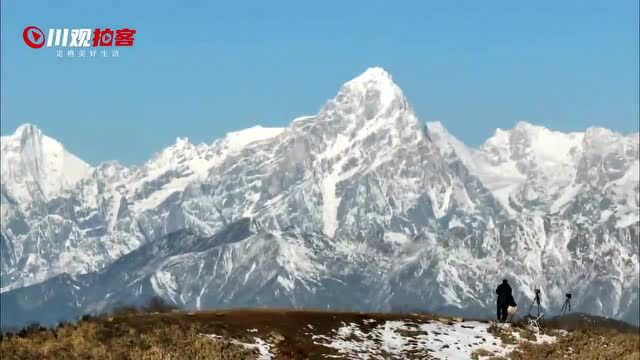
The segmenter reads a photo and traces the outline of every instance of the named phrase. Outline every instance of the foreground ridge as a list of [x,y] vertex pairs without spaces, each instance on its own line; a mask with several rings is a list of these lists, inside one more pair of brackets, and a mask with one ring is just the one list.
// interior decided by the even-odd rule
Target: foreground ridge
[[627,332],[600,327],[573,329],[549,328],[539,332],[518,324],[506,324],[499,328],[494,323],[422,314],[366,313],[271,309],[243,309],[201,312],[186,312],[155,307],[153,312],[144,312],[131,309],[123,309],[113,314],[97,317],[85,317],[76,325],[63,324],[52,330],[30,328],[15,335],[4,335],[0,342],[0,356],[10,359],[16,356],[32,358],[49,357],[63,358],[111,356],[115,358],[156,359],[169,357],[204,356],[214,359],[223,358],[264,359],[294,359],[298,358],[319,359],[329,357],[355,359],[479,359],[515,357],[522,359],[560,358],[568,356],[584,359],[603,357],[632,358],[639,355],[640,336],[634,331]]

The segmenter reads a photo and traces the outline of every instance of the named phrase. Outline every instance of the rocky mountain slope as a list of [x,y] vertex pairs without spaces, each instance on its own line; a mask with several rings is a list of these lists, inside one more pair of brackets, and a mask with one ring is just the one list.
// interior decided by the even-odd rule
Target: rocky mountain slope
[[479,148],[468,148],[438,123],[421,123],[388,72],[374,67],[343,85],[334,99],[328,101],[317,115],[297,118],[286,128],[253,128],[233,133],[210,144],[195,145],[182,138],[140,167],[127,167],[114,162],[91,168],[29,124],[2,139],[2,226],[0,236],[3,322],[54,321],[158,295],[181,306],[192,308],[265,305],[386,310],[420,309],[461,314],[493,315],[494,287],[504,277],[509,278],[518,302],[527,309],[533,288],[542,288],[544,311],[558,312],[566,292],[572,292],[574,309],[639,323],[639,235],[638,134],[624,135],[597,127],[569,135],[521,122],[512,130],[499,130]]

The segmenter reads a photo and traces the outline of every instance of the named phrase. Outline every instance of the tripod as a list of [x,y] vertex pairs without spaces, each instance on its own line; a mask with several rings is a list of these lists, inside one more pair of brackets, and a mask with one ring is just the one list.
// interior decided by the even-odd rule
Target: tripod
[[537,304],[537,316],[539,317],[541,313],[541,306],[540,291],[541,290],[537,289],[535,291],[535,297],[529,308],[528,315],[531,315],[531,311],[533,308],[533,306]]
[[568,312],[571,312],[571,294],[567,293],[569,294],[566,294],[566,299],[564,304],[561,310],[561,314],[563,315]]
[[[543,320],[543,313],[541,313],[541,307],[540,290],[535,288],[535,297],[529,309],[528,316],[529,326],[535,329],[539,332],[542,326]],[[531,311],[534,305],[537,305],[537,316],[532,316]]]

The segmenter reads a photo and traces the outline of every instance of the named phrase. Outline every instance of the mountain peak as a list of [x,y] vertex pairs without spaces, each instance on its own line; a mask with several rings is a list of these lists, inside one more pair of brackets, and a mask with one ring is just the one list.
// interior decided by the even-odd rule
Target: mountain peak
[[387,71],[380,67],[370,67],[361,74],[355,78],[349,81],[348,83],[365,82],[375,81],[380,82],[388,82],[393,83],[391,75]]
[[535,128],[539,129],[543,128],[542,126],[534,125],[525,121],[521,121],[523,120],[519,121],[518,121],[515,126],[514,129],[525,130],[529,130]]
[[17,127],[15,133],[14,131],[14,135],[21,135],[37,133],[41,133],[40,129],[36,126],[33,124],[29,123],[25,123]]
[[400,94],[398,95],[403,96],[398,86],[394,82],[390,74],[382,68],[378,67],[371,67],[364,71],[363,73],[344,84],[343,88],[360,89],[358,90],[376,89],[382,92]]
[[2,136],[2,142],[5,143],[18,141],[16,144],[28,144],[30,139],[42,139],[43,135],[42,131],[36,126],[30,123],[26,123],[17,127],[13,134],[5,136]]
[[11,190],[13,194],[18,200],[26,203],[40,196],[47,198],[55,196],[73,184],[89,175],[91,171],[91,167],[83,161],[65,150],[61,143],[43,134],[41,130],[34,125],[28,123],[19,126],[13,134],[8,136],[2,136],[2,184]]
[[381,68],[377,67],[371,67],[355,78],[345,83],[340,90],[335,100],[338,105],[348,109],[361,109],[366,119],[371,119],[377,116],[383,116],[391,111],[401,110],[408,110],[408,104],[401,90],[393,81],[391,75]]
[[29,123],[25,123],[17,127],[13,134],[9,135],[2,136],[2,142],[3,150],[18,149],[27,146],[33,146],[33,144],[40,144],[46,137],[39,128],[34,125]]

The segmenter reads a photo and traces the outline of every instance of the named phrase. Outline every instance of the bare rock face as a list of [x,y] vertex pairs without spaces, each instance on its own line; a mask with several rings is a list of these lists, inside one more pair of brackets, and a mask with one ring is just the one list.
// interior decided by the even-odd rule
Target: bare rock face
[[494,287],[506,276],[521,307],[530,302],[533,288],[541,288],[545,312],[559,312],[567,292],[574,293],[573,309],[639,323],[639,239],[638,134],[622,135],[602,128],[567,134],[520,122],[513,130],[499,130],[479,148],[468,148],[438,123],[422,124],[389,74],[376,67],[345,84],[317,115],[294,119],[288,128],[252,128],[229,134],[211,144],[194,145],[182,138],[140,167],[128,167],[112,162],[90,167],[31,125],[21,127],[12,135],[2,137],[2,162],[0,252],[2,323],[53,322],[159,296],[182,307],[195,309],[234,306],[280,306],[445,312],[453,316],[494,316]]

